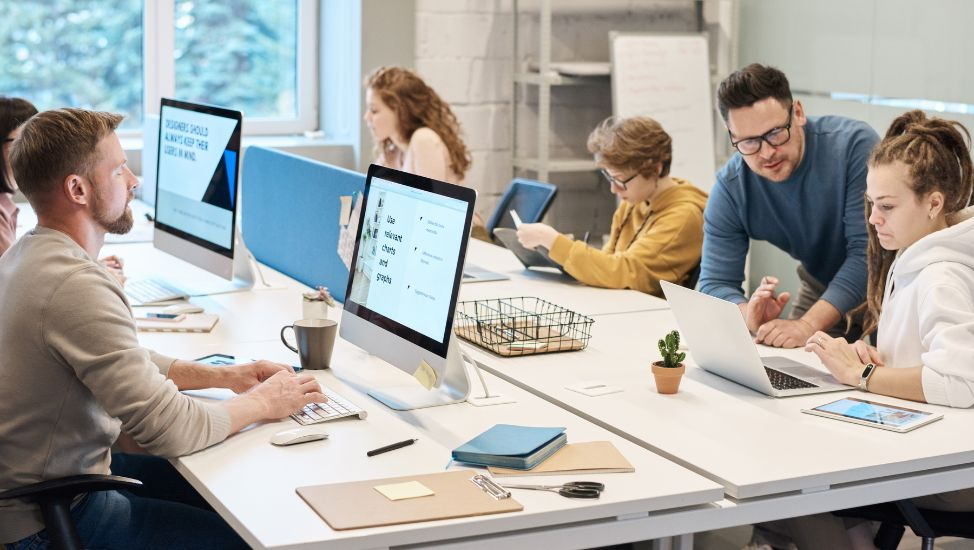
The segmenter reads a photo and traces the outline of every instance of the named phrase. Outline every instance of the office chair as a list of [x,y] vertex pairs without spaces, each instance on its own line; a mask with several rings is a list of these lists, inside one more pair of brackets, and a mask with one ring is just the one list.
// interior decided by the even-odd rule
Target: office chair
[[498,203],[486,224],[487,233],[494,242],[499,244],[492,231],[497,227],[515,228],[514,222],[510,214],[510,210],[515,210],[523,223],[535,223],[541,221],[554,199],[558,188],[553,184],[520,178],[516,178],[511,182]]
[[832,513],[842,517],[855,517],[882,522],[874,542],[880,550],[896,550],[906,527],[910,527],[917,536],[922,538],[922,550],[934,550],[934,538],[944,536],[974,539],[974,512],[948,512],[918,508],[910,499],[865,506],[836,511]]
[[52,547],[58,550],[81,550],[83,546],[77,533],[70,511],[70,506],[74,498],[79,494],[98,491],[131,489],[142,485],[140,481],[122,476],[91,474],[84,474],[48,480],[9,490],[0,493],[0,500],[21,499],[40,505],[44,524]]

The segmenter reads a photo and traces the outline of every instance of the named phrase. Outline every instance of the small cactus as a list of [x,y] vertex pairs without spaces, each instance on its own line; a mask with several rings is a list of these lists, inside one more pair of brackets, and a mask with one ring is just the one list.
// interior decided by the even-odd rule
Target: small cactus
[[679,352],[680,335],[678,331],[674,330],[658,341],[658,346],[662,357],[663,367],[668,368],[677,368],[686,356],[686,352]]

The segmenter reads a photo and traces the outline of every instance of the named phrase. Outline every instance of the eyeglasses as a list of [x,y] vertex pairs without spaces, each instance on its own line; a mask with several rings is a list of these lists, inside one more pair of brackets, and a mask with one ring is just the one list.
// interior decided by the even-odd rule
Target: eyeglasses
[[610,185],[616,185],[620,187],[624,190],[627,190],[627,184],[635,178],[638,174],[638,172],[623,180],[619,179],[611,174],[606,169],[602,168],[600,172],[604,178],[608,181]]
[[790,128],[792,124],[793,109],[789,106],[789,113],[787,122],[784,126],[776,127],[760,136],[744,138],[735,142],[728,129],[728,133],[731,138],[732,144],[743,156],[751,155],[759,152],[764,142],[774,147],[781,146],[790,140]]

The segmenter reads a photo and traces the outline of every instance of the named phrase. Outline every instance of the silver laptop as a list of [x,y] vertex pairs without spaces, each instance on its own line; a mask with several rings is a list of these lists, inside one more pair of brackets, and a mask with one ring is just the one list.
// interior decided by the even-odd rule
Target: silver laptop
[[508,276],[488,270],[478,266],[470,264],[464,264],[461,283],[470,283],[509,280]]
[[681,332],[687,343],[695,363],[703,369],[772,397],[783,397],[852,389],[840,383],[829,374],[805,364],[780,356],[761,357],[737,305],[663,280],[662,287]]

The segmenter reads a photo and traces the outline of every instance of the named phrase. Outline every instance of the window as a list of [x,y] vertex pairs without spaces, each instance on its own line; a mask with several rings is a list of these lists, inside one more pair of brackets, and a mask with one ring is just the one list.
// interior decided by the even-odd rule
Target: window
[[21,0],[4,4],[5,17],[0,18],[0,57],[10,61],[0,65],[0,94],[25,97],[41,108],[76,106],[125,113],[123,133],[136,133],[141,129],[143,113],[158,113],[159,99],[165,96],[242,110],[245,115],[245,134],[295,133],[317,128],[316,2],[312,0],[121,0],[114,2],[75,0],[52,3],[47,0]]

